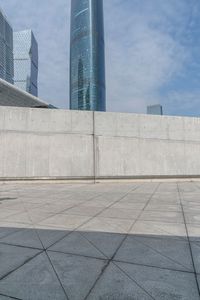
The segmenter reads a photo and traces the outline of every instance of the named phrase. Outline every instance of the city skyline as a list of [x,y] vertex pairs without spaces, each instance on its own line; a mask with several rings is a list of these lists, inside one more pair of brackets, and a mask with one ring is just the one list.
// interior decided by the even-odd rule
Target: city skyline
[[[170,0],[166,2],[155,0],[128,0],[124,1],[114,0],[104,2],[105,24],[107,84],[107,103],[108,111],[135,112],[146,112],[146,106],[153,102],[162,104],[166,114],[193,115],[200,115],[200,90],[199,86],[200,76],[200,31],[199,27],[200,5],[199,1],[193,0],[189,2],[185,0]],[[32,28],[36,35],[40,46],[40,72],[39,82],[40,92],[39,97],[57,106],[66,108],[69,101],[69,92],[68,88],[69,76],[69,38],[70,0],[59,0],[55,3],[51,0],[37,1],[8,0],[5,2],[0,0],[0,5],[15,29]],[[40,10],[38,14],[31,13],[38,9],[39,4]]]
[[105,71],[105,54],[104,31],[103,0],[71,0],[71,18],[70,41],[70,109],[75,110],[102,111],[106,111],[106,104]]

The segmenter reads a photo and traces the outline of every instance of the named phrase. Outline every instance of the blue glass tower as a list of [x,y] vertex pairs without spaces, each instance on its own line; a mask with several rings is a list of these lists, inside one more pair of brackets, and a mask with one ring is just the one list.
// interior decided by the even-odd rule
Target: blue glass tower
[[70,109],[77,110],[106,111],[105,77],[105,61],[104,38],[103,4],[103,0],[71,0],[71,30],[70,53]]

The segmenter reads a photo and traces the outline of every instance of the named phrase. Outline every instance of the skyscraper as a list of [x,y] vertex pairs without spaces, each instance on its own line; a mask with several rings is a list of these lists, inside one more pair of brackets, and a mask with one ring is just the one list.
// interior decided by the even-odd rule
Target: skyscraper
[[14,70],[13,61],[13,31],[11,26],[8,22],[6,18],[0,10],[0,78],[1,78],[9,82],[9,83],[13,83]]
[[38,47],[37,42],[31,30],[23,30],[25,31],[14,32],[14,84],[19,88],[37,97],[38,95],[38,82],[37,84],[38,76]]
[[79,110],[105,111],[106,107],[105,78],[105,61],[104,38],[103,6],[103,0],[71,0],[71,30],[70,53],[70,109]]
[[159,104],[155,104],[157,105],[153,105],[147,106],[147,114],[156,115],[163,115],[163,109],[161,105]]

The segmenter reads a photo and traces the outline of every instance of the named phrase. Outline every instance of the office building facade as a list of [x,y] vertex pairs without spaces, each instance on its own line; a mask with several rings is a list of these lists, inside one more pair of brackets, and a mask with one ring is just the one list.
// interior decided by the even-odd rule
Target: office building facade
[[0,9],[0,78],[7,81],[8,82],[13,84],[14,71],[13,58],[13,30],[7,19],[4,15],[2,11]]
[[38,95],[38,45],[36,40],[31,30],[23,30],[25,31],[14,32],[14,84],[19,88],[37,97]]
[[71,29],[70,52],[70,109],[77,110],[106,111],[106,99],[105,76],[105,57],[104,34],[103,7],[103,0],[71,0]]
[[161,105],[159,104],[155,104],[157,105],[153,105],[147,106],[147,114],[156,115],[163,115],[163,109]]

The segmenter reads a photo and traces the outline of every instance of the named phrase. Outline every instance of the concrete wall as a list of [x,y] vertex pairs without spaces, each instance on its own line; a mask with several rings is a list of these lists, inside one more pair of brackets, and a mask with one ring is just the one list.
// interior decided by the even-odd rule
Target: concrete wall
[[31,109],[23,108],[0,107],[0,177],[6,178],[25,177],[72,177],[93,176],[93,113],[72,112],[61,110]]
[[196,118],[171,117],[161,116],[140,115],[128,114],[108,114],[96,113],[95,126],[97,150],[97,176],[131,176],[184,176],[196,176],[200,175],[200,119]]
[[60,110],[32,109],[22,108],[0,107],[0,178],[90,178],[94,177],[101,178],[125,177],[192,176],[200,176],[200,118],[187,118],[129,114],[81,112]]

